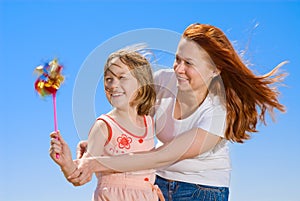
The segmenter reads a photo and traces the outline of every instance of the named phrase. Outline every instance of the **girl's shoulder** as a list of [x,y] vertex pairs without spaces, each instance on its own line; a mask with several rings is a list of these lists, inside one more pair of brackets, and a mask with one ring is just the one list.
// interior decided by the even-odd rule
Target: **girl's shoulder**
[[98,130],[99,128],[102,132],[105,131],[110,131],[113,124],[112,118],[108,115],[107,114],[103,114],[101,115],[96,119],[95,124],[96,126],[97,124]]

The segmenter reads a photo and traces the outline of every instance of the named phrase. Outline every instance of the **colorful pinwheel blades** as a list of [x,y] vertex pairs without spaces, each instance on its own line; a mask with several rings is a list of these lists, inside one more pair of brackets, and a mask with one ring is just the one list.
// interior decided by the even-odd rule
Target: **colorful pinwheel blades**
[[39,76],[34,85],[35,86],[35,90],[43,97],[48,95],[55,94],[59,88],[64,79],[64,78],[61,74],[62,68],[63,68],[60,64],[59,66],[57,59],[55,59],[50,62],[45,64],[44,66],[40,66],[36,67],[35,72],[40,75]]

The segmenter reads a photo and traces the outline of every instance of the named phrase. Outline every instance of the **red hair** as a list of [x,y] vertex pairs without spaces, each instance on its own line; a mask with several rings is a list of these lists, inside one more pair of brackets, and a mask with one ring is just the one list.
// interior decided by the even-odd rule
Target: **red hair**
[[[204,49],[210,56],[216,67],[220,72],[219,79],[213,79],[208,90],[213,93],[224,92],[225,104],[227,112],[226,120],[227,124],[225,135],[226,139],[235,142],[242,142],[250,138],[250,133],[257,132],[256,126],[258,121],[265,123],[265,112],[268,111],[273,118],[273,109],[275,108],[282,112],[285,112],[285,107],[279,103],[278,98],[279,93],[276,87],[270,85],[274,84],[282,80],[282,79],[286,74],[283,73],[279,74],[278,70],[281,65],[279,65],[270,72],[262,76],[256,76],[243,62],[224,33],[218,28],[211,25],[203,24],[192,24],[186,28],[183,34],[184,38],[194,41]],[[224,89],[220,89],[221,85]]]

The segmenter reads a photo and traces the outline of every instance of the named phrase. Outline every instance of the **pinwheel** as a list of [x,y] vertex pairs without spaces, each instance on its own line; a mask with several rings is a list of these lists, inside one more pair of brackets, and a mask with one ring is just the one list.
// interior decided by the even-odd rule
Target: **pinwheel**
[[[54,127],[55,131],[58,131],[57,115],[56,108],[56,93],[60,86],[64,80],[64,76],[61,74],[63,67],[59,64],[57,59],[55,59],[43,65],[41,65],[35,68],[35,71],[38,75],[38,77],[34,84],[35,89],[41,97],[52,95],[53,102],[54,118]],[[59,158],[59,155],[57,153],[56,158]]]

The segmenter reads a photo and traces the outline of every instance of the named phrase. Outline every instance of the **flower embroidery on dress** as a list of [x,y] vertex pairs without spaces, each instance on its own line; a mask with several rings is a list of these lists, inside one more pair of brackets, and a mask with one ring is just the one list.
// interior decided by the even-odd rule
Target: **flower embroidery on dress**
[[122,134],[121,136],[117,138],[118,146],[120,149],[127,148],[125,149],[130,149],[130,143],[132,142],[132,138],[127,136],[128,135]]

